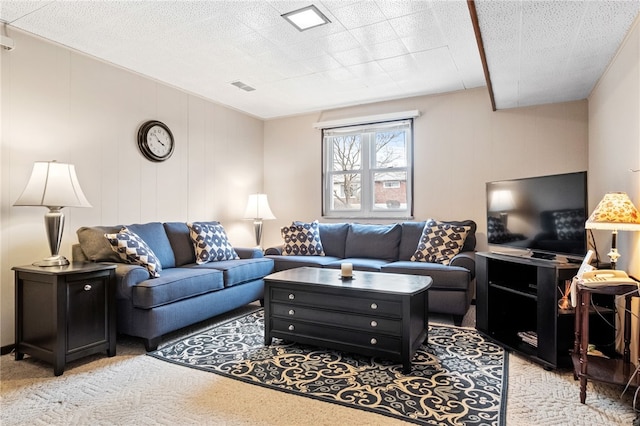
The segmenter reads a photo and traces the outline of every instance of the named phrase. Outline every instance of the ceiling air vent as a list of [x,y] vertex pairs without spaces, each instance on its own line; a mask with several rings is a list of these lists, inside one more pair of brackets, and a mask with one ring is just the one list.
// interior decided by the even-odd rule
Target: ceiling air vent
[[231,84],[243,90],[248,92],[256,90],[255,88],[248,85],[240,81],[234,81],[236,82],[232,82]]

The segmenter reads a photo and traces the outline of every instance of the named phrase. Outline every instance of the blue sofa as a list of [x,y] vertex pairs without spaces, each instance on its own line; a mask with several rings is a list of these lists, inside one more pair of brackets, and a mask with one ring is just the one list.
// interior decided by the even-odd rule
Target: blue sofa
[[147,351],[156,349],[163,335],[263,298],[264,277],[273,271],[274,263],[272,259],[265,258],[261,250],[250,248],[234,248],[240,259],[217,261],[200,264],[196,263],[194,247],[187,224],[183,222],[170,222],[166,223],[153,222],[125,226],[140,237],[151,249],[158,259],[162,267],[159,278],[151,278],[148,270],[138,265],[124,263],[112,249],[104,234],[117,233],[123,226],[105,226],[83,227],[77,230],[79,243],[72,246],[73,261],[113,262],[117,264],[116,272],[117,328],[119,333],[143,338]]
[[342,262],[353,263],[353,270],[357,270],[432,276],[433,284],[429,291],[429,311],[434,313],[451,314],[456,324],[460,325],[465,314],[469,308],[475,291],[475,267],[476,223],[472,220],[443,222],[450,224],[471,227],[461,251],[453,257],[448,265],[437,263],[410,261],[416,250],[426,222],[406,222],[384,225],[345,223],[319,223],[320,240],[324,251],[324,256],[302,255],[283,255],[283,245],[268,248],[265,252],[266,257],[274,260],[274,270],[278,271],[305,266],[339,269]]

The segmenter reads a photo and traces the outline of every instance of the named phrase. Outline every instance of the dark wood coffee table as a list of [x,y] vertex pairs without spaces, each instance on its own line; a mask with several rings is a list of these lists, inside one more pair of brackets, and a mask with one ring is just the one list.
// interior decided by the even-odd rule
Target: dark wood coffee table
[[265,277],[265,345],[270,345],[273,337],[289,341],[326,347],[371,356],[377,356],[401,362],[405,373],[410,372],[412,359],[418,347],[427,340],[428,326],[428,290],[432,283],[431,277],[400,274],[355,271],[353,280],[341,280],[340,270],[305,267],[277,272]]

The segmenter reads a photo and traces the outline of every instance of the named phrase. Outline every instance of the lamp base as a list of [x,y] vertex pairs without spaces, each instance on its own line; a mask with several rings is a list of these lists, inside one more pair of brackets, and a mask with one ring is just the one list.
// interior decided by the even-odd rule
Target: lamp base
[[61,255],[55,255],[57,256],[52,256],[44,259],[33,263],[33,266],[45,267],[64,266],[70,264],[69,260],[65,257]]

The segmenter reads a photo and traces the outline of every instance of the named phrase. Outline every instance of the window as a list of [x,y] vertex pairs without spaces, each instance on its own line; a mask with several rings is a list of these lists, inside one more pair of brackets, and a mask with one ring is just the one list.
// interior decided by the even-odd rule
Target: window
[[412,131],[412,120],[401,120],[382,123],[326,129],[323,130],[323,157],[324,161],[323,188],[323,216],[328,217],[355,218],[406,218],[412,216],[412,148],[413,144]]

